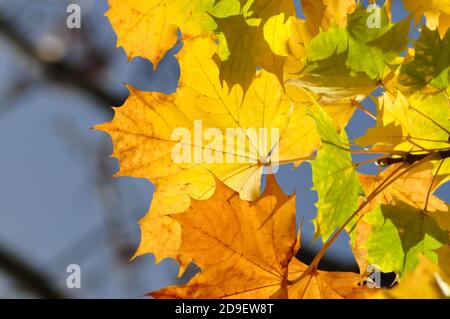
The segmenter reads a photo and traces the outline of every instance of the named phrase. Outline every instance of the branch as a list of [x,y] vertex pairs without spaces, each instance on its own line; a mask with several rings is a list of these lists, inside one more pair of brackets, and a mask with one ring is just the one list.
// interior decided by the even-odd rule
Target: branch
[[45,276],[39,272],[22,260],[17,257],[12,253],[0,245],[0,268],[7,273],[23,286],[28,288],[32,292],[41,298],[54,299],[64,299],[69,297],[63,293],[55,289]]
[[44,73],[48,78],[54,81],[63,83],[79,90],[89,95],[97,101],[99,106],[104,110],[111,113],[110,106],[117,106],[123,104],[125,97],[120,96],[116,96],[108,92],[96,82],[81,72],[75,67],[64,60],[56,62],[50,62],[43,59],[38,53],[30,42],[18,32],[15,29],[13,25],[0,15],[0,35],[2,35],[22,53],[32,60],[36,62],[41,66]]
[[428,153],[420,154],[415,154],[407,153],[401,157],[385,157],[377,160],[377,164],[383,167],[386,167],[394,164],[401,163],[413,164],[424,159],[429,158],[429,160],[440,160],[438,159],[444,160],[450,157],[450,149],[440,150],[432,151]]

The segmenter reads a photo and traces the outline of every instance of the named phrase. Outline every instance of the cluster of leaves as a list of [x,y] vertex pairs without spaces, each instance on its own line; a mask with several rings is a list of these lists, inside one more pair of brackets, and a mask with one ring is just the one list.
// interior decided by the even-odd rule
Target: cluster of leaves
[[[412,15],[396,23],[392,22],[391,1],[369,10],[355,0],[301,0],[305,20],[297,18],[293,0],[109,0],[108,17],[118,37],[118,46],[123,47],[129,58],[140,56],[150,60],[155,67],[174,45],[183,43],[177,56],[181,73],[178,89],[174,94],[143,92],[129,86],[130,96],[123,106],[116,108],[113,121],[95,127],[110,134],[114,144],[113,156],[119,159],[121,168],[117,175],[148,179],[156,186],[150,210],[140,222],[142,238],[136,256],[152,252],[158,261],[170,256],[180,263],[180,276],[193,261],[203,270],[185,285],[169,287],[150,294],[158,298],[298,298],[407,297],[420,291],[419,297],[443,297],[445,282],[450,282],[449,244],[450,218],[449,206],[432,193],[449,180],[450,167],[450,96],[450,0],[404,0],[405,7]],[[273,144],[258,150],[259,157],[250,163],[173,163],[171,153],[177,142],[170,137],[174,129],[181,126],[193,132],[196,119],[202,119],[204,128],[280,128],[279,162],[297,167],[305,161],[312,162],[313,188],[318,193],[317,217],[313,220],[317,234],[325,244],[309,266],[294,258],[301,244],[296,225],[295,197],[283,194],[272,175],[268,175],[265,193],[260,194],[263,171],[270,167]],[[350,233],[352,248],[361,274],[318,271],[319,260],[343,231]],[[377,265],[382,272],[397,272],[400,284],[396,288],[380,292],[361,284],[372,278],[366,271],[368,265]],[[344,129],[358,107],[376,120],[376,125],[355,141],[349,141]],[[258,142],[246,135],[250,147],[226,156],[250,158],[256,154],[250,148]],[[380,164],[377,176],[360,174],[357,169],[366,163]],[[409,38],[411,27],[421,22],[422,14],[427,18],[417,41]],[[377,116],[371,113],[359,103],[368,97],[373,99],[377,107]],[[363,162],[354,162],[353,153],[378,154]],[[381,87],[384,92],[376,97],[372,93]],[[192,148],[208,146],[192,144]]]

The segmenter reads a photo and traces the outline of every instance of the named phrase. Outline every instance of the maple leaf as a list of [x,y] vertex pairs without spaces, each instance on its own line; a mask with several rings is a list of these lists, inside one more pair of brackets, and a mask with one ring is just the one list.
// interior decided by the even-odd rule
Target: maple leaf
[[[442,220],[450,217],[449,207],[442,200],[431,194],[435,180],[432,171],[428,169],[416,169],[398,178],[388,187],[379,193],[364,210],[363,221],[370,225],[370,230],[366,229],[367,234],[365,242],[362,244],[367,251],[366,257],[371,264],[377,265],[382,271],[402,273],[414,269],[418,263],[417,254],[426,255],[433,260],[437,260],[436,254],[432,251],[441,247],[448,242],[448,235],[443,228]],[[372,194],[388,177],[397,172],[399,166],[393,166],[379,176],[361,175],[360,178],[366,194]]]
[[[360,73],[364,74],[373,81],[383,80],[387,67],[392,63],[394,63],[400,52],[406,49],[408,41],[409,24],[409,20],[407,19],[395,24],[391,24],[387,15],[384,11],[381,14],[380,28],[370,28],[367,24],[367,20],[370,15],[361,4],[357,8],[353,13],[348,16],[348,23],[345,28],[333,27],[326,32],[322,32],[309,43],[307,49],[307,62],[304,70],[301,72],[299,80],[304,76],[319,76],[333,65],[346,71],[350,76],[354,73]],[[332,95],[334,90],[330,90]],[[339,75],[338,71],[335,76]]]
[[450,26],[450,0],[403,0],[406,9],[411,12],[414,16],[417,24],[419,23],[422,15],[426,16],[426,26],[432,30],[438,29],[443,38]]
[[[286,57],[281,56],[274,53],[264,37],[261,27],[249,25],[242,15],[238,15],[216,20],[219,29],[223,34],[227,48],[232,48],[231,52],[225,60],[215,59],[220,69],[220,78],[222,82],[226,82],[229,88],[239,84],[243,89],[246,93],[259,67],[276,75],[281,84],[283,81],[283,70]],[[275,25],[274,30],[278,29]]]
[[[317,99],[320,104],[329,106],[334,117],[341,116],[335,121],[339,127],[344,127],[356,109],[354,101],[361,101],[373,91],[400,62],[398,58],[401,52],[406,49],[408,43],[409,19],[393,24],[389,22],[389,17],[386,10],[380,11],[380,28],[369,28],[367,21],[370,15],[360,3],[353,13],[348,16],[348,22],[345,27],[333,26],[326,31],[321,32],[309,42],[304,42],[305,32],[293,32],[293,36],[302,35],[296,42],[303,42],[306,47],[305,56],[299,58],[306,61],[292,65],[288,71],[286,85],[307,89],[317,95]],[[301,28],[306,27],[301,24],[296,25]]]
[[393,271],[399,273],[414,269],[418,265],[417,253],[427,255],[435,261],[437,261],[437,257],[432,251],[440,247],[448,242],[448,234],[440,228],[435,219],[422,211],[404,203],[395,201],[395,205],[390,206],[381,204],[380,208],[368,214],[365,218],[372,226],[372,231],[365,245],[368,251],[368,260],[385,272],[389,272]]
[[[308,31],[305,20],[290,17],[284,25],[284,28],[278,28],[275,33],[270,26],[270,20],[266,23],[267,28],[265,37],[274,52],[283,56],[287,56],[285,63],[285,78],[289,78],[293,72],[296,72],[304,67],[303,59],[305,58],[307,53],[306,48],[307,44],[313,39],[313,35]],[[345,79],[341,78],[333,78],[333,73],[329,72],[330,82],[324,85],[323,89],[314,90],[317,94],[307,90],[307,86],[298,86],[296,82],[288,79],[285,84],[285,88],[288,96],[292,99],[300,103],[310,103],[313,101],[319,101],[322,107],[332,118],[339,130],[345,127],[355,111],[355,104],[348,99],[348,91],[342,91],[336,88],[336,81],[341,81]],[[365,91],[367,95],[373,90],[373,82],[371,80],[366,89],[362,89],[361,82],[354,81],[354,85],[360,87],[362,91],[355,91],[355,96]],[[330,99],[320,94],[329,92],[334,91],[334,98]],[[280,20],[281,16],[275,16],[272,20]],[[332,68],[331,64],[328,68]],[[324,68],[324,72],[328,72]],[[350,80],[354,80],[353,76]],[[324,76],[323,80],[327,79]]]
[[[448,283],[450,283],[450,245],[446,245],[436,250],[436,252],[438,256],[438,264],[440,268],[440,272],[444,280]],[[450,227],[445,228],[449,231],[450,231]]]
[[336,229],[340,227],[351,215],[358,208],[358,199],[363,193],[357,174],[350,155],[348,139],[344,130],[338,134],[330,117],[318,105],[312,114],[316,122],[317,128],[322,140],[322,144],[318,151],[316,159],[311,162],[313,177],[313,190],[316,190],[318,194],[318,201],[316,205],[318,212],[314,222],[316,232],[316,236],[321,235],[323,240],[326,241]]
[[[288,295],[290,299],[359,299],[374,298],[376,291],[368,288],[362,285],[367,278],[359,274],[347,272],[329,272],[316,270],[303,277],[303,279],[288,287]],[[289,267],[289,278],[293,280],[307,271],[307,266],[298,261],[297,259],[293,259]]]
[[292,28],[292,21],[296,18],[290,17],[286,20],[284,13],[270,17],[267,21],[263,26],[264,38],[268,44],[273,53],[279,56],[286,57],[290,56],[289,42],[291,38]]
[[353,227],[348,229],[350,237],[349,241],[349,245],[353,253],[353,257],[354,257],[359,269],[360,274],[365,274],[369,269],[370,263],[367,256],[368,252],[366,247],[364,247],[364,243],[368,240],[371,232],[371,225],[364,220],[358,220]]
[[[447,207],[443,201],[431,194],[438,188],[431,168],[432,164],[425,166],[419,166],[403,175],[398,178],[385,189],[380,192],[366,207],[363,211],[367,212],[374,209],[381,204],[392,205],[397,199],[418,209],[430,212],[437,211],[446,211]],[[380,184],[384,182],[386,178],[398,171],[400,166],[398,164],[390,167],[377,176],[371,175],[360,174],[359,178],[364,189],[366,195],[370,194],[375,191]],[[427,196],[429,192],[431,196]]]
[[334,23],[341,27],[345,27],[347,24],[347,15],[351,13],[356,9],[357,5],[355,0],[301,0],[304,15],[305,15],[307,23],[309,29],[314,35],[318,34],[320,30],[326,31]]
[[284,13],[286,17],[295,15],[296,11],[294,1],[286,0],[250,0],[249,12],[251,17],[259,19],[263,22],[267,21],[270,18],[274,16],[279,14]]
[[420,261],[416,269],[407,273],[397,286],[392,289],[382,291],[380,294],[382,298],[399,299],[439,299],[450,298],[450,291],[449,284],[442,279],[440,274],[442,270],[435,263],[424,256],[420,256]]
[[433,171],[436,176],[436,184],[442,185],[449,180],[450,170],[450,160],[444,155],[448,150],[450,131],[450,112],[448,96],[447,92],[431,95],[425,95],[421,92],[406,97],[399,90],[396,96],[389,92],[384,94],[375,101],[378,109],[377,123],[374,128],[369,128],[364,136],[355,141],[360,145],[366,147],[375,152],[385,152],[397,155],[397,159],[403,157],[403,161],[408,162],[411,156],[427,157],[425,165],[430,161],[434,166]]
[[389,93],[383,94],[377,101],[378,117],[377,122],[375,127],[368,130],[365,136],[358,139],[357,143],[362,146],[372,146],[372,150],[383,151],[406,151],[404,152],[431,150],[447,149],[450,127],[450,123],[448,120],[450,116],[450,110],[445,93],[432,96],[424,96],[420,94],[413,95],[408,98],[404,96],[401,92],[398,92],[396,97]]
[[[177,252],[180,242],[179,224],[166,215],[182,212],[189,207],[190,198],[207,199],[214,193],[215,185],[213,174],[239,193],[244,200],[253,200],[260,196],[260,183],[264,168],[285,163],[299,163],[314,152],[320,143],[313,119],[308,116],[307,107],[292,102],[285,95],[277,79],[266,72],[259,73],[245,97],[241,88],[237,85],[230,91],[220,83],[218,69],[213,59],[218,45],[209,37],[200,37],[187,42],[178,55],[181,69],[180,87],[174,95],[151,92],[142,92],[130,87],[130,96],[123,106],[115,109],[114,121],[95,127],[110,134],[114,144],[114,156],[119,159],[121,169],[116,176],[130,176],[147,179],[156,185],[150,212],[140,222],[142,235],[141,244],[136,255],[153,252],[158,260],[170,256],[179,256]],[[194,140],[199,128],[199,122],[201,127],[200,134],[210,128],[226,137],[228,129],[236,129],[243,133],[246,148],[238,149],[238,143],[228,143],[234,141],[223,140],[212,152],[210,143]],[[186,152],[194,156],[199,149],[202,156],[206,152],[218,161],[209,162],[204,158],[196,159],[191,157],[188,161],[174,162],[173,149],[181,145]],[[252,128],[256,130],[267,129],[267,144],[262,143],[258,136],[246,130]],[[173,131],[179,128],[188,132],[191,139],[185,140],[172,137]],[[279,131],[279,138],[270,132],[273,128]]]
[[115,0],[109,0],[109,9],[107,15],[118,37],[117,47],[123,47],[129,59],[138,56],[146,58],[152,62],[155,69],[168,50],[174,46],[178,38],[178,29],[182,31],[184,37],[196,36],[215,29],[216,25],[211,15],[224,17],[228,15],[238,14],[240,10],[240,2],[236,0]]
[[361,278],[358,274],[315,271],[296,283],[288,282],[305,273],[308,267],[294,257],[299,247],[299,239],[296,233],[295,208],[295,196],[286,196],[277,184],[273,176],[269,175],[265,192],[262,197],[251,203],[241,200],[238,193],[218,181],[216,193],[209,200],[203,201],[193,200],[189,209],[184,213],[173,216],[182,225],[182,242],[180,250],[183,254],[190,256],[202,270],[185,286],[172,286],[148,294],[156,298],[313,298],[329,298],[360,297],[368,295],[368,291],[358,286]]
[[429,85],[438,90],[442,90],[449,87],[450,75],[450,32],[447,32],[445,37],[441,40],[438,31],[432,31],[424,27],[418,40],[415,45],[415,55],[413,60],[402,66],[398,79],[399,83],[415,90],[423,88]]
[[[295,14],[295,8],[293,2],[289,0],[254,0],[243,14],[219,18],[214,18],[218,26],[216,32],[220,34],[219,37],[220,48],[216,60],[220,70],[220,75],[221,81],[226,83],[231,88],[235,85],[240,85],[246,93],[259,67],[276,75],[282,85],[284,83],[283,74],[283,70],[286,57],[275,52],[269,44],[275,41],[280,42],[275,35],[281,30],[285,30],[284,20],[290,16]],[[281,19],[271,20],[269,25],[265,26],[268,19],[281,14]]]

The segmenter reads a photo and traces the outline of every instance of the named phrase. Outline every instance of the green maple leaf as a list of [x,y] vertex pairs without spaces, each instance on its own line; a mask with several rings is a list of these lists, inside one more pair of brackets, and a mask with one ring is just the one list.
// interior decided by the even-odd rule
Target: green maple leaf
[[361,100],[377,87],[379,83],[383,79],[390,68],[398,64],[396,60],[407,47],[410,22],[410,17],[396,24],[390,24],[386,10],[380,10],[380,16],[379,27],[370,27],[368,23],[372,15],[359,3],[357,10],[348,16],[348,23],[346,27],[340,27],[333,25],[327,32],[322,32],[307,45],[306,64],[299,74],[291,75],[289,82],[306,88],[324,97],[326,102],[330,102],[347,98]]
[[318,211],[316,219],[314,221],[316,228],[316,236],[321,235],[325,242],[339,226],[340,228],[344,223],[356,210],[358,206],[358,198],[364,194],[348,148],[349,146],[348,139],[344,129],[339,135],[332,120],[328,114],[318,106],[312,115],[316,122],[317,128],[322,140],[322,145],[318,151],[316,159],[311,162],[313,175],[313,190],[316,190],[318,194],[318,201],[316,204]]
[[433,251],[448,243],[448,233],[440,228],[435,218],[420,210],[405,203],[400,201],[396,201],[395,205],[381,205],[373,211],[366,215],[364,219],[371,224],[372,230],[368,239],[364,246],[367,248],[369,262],[375,265],[385,272],[396,272],[401,274],[413,270],[419,262],[418,255],[424,255],[437,262],[437,254]]
[[424,26],[421,34],[415,45],[415,56],[412,61],[402,66],[399,77],[399,83],[406,86],[416,89],[424,88],[428,85],[440,90],[445,89],[449,87],[450,75],[450,33],[449,31],[442,40],[438,30],[432,31]]

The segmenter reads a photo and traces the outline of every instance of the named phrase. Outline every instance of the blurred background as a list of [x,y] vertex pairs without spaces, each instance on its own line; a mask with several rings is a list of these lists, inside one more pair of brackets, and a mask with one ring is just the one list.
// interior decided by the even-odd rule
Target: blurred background
[[[110,107],[121,105],[128,95],[123,83],[129,83],[141,90],[170,93],[176,89],[179,73],[178,63],[172,55],[180,48],[173,48],[154,73],[150,62],[137,58],[128,63],[124,50],[115,48],[116,38],[104,14],[108,8],[105,0],[0,0],[0,298],[139,298],[145,293],[167,285],[188,280],[197,270],[193,266],[182,279],[176,280],[177,264],[168,259],[155,266],[153,255],[148,255],[129,261],[139,243],[140,235],[137,221],[147,213],[151,200],[153,187],[149,181],[130,178],[112,179],[112,174],[118,170],[117,160],[109,158],[112,151],[111,139],[106,135],[90,129],[93,125],[111,120],[113,114]],[[320,241],[313,242],[313,228],[309,220],[315,216],[316,195],[311,189],[311,168],[306,164],[293,171],[291,166],[281,167],[278,178],[286,193],[297,192],[298,210],[298,222],[304,221],[302,259],[308,262],[320,247]],[[324,269],[358,271],[348,245],[348,236],[344,234],[327,255],[322,265]],[[358,110],[347,131],[352,138],[362,135],[375,122]],[[81,7],[81,29],[66,28],[67,6],[74,3]],[[81,289],[69,289],[66,284],[67,268],[71,264],[79,264],[81,271]],[[394,0],[394,18],[398,20],[406,15],[400,0]],[[450,200],[448,187],[437,192],[443,199]],[[374,112],[374,107],[369,100],[363,105]],[[375,171],[370,166],[365,172]]]

